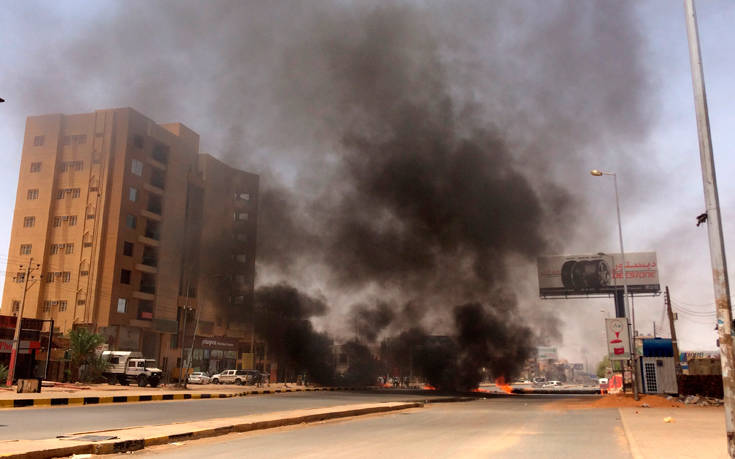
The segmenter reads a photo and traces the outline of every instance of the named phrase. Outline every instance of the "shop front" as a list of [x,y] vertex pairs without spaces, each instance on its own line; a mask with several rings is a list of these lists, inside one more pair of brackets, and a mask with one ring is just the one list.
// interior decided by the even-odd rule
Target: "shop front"
[[207,372],[211,375],[229,369],[235,369],[238,357],[238,341],[236,338],[224,337],[196,337],[194,343],[192,365],[193,371],[203,371]]

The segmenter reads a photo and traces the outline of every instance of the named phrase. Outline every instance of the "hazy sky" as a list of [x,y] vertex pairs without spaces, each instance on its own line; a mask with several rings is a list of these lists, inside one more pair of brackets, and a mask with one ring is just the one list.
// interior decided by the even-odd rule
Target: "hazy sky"
[[[232,127],[209,122],[214,105],[201,103],[210,85],[225,77],[208,74],[208,52],[195,37],[207,35],[209,46],[224,38],[216,24],[228,18],[209,4],[200,14],[212,20],[213,28],[201,31],[200,25],[183,22],[176,33],[158,33],[154,24],[142,30],[151,35],[137,39],[175,52],[158,56],[135,59],[134,49],[107,39],[105,24],[116,24],[115,15],[124,12],[128,21],[137,14],[145,22],[145,3],[89,1],[43,2],[5,2],[0,22],[0,47],[3,53],[0,94],[7,101],[0,105],[0,149],[6,159],[0,173],[0,222],[0,260],[17,264],[17,254],[7,254],[26,116],[50,113],[80,113],[102,108],[131,106],[159,122],[181,121],[202,135],[202,150],[221,157],[228,155],[224,139],[232,139]],[[695,218],[704,208],[683,2],[663,0],[634,2],[635,21],[642,38],[639,51],[648,83],[644,102],[650,104],[650,129],[633,143],[598,143],[601,148],[560,167],[572,178],[576,198],[583,200],[591,209],[589,218],[598,223],[592,233],[563,247],[570,253],[614,252],[618,247],[612,181],[588,175],[590,169],[637,167],[639,173],[619,176],[626,251],[657,251],[662,285],[670,285],[675,306],[680,312],[677,324],[681,350],[715,349],[713,292],[706,229],[695,225]],[[735,114],[732,109],[735,98],[735,1],[698,1],[697,7],[726,246],[731,249],[735,240],[735,181],[730,179],[735,165]],[[613,311],[612,300],[577,300],[573,301],[537,301],[535,306],[560,315],[563,324],[562,358],[598,360],[604,348],[601,310]],[[651,333],[654,322],[668,334],[668,324],[662,324],[663,297],[636,299],[636,322],[641,333]],[[238,128],[243,147],[261,159],[243,165],[259,164],[272,169],[268,173],[286,180],[293,171],[267,163],[253,125]],[[264,36],[279,37],[278,21],[290,22],[284,15],[300,13],[285,5],[268,18],[271,23],[252,25]],[[196,57],[196,65],[176,83],[162,79],[158,68],[174,68],[189,55]],[[157,89],[162,100],[174,94],[178,103],[164,106],[154,97],[140,98],[141,87]],[[542,17],[549,3],[539,1],[536,8],[527,8]],[[256,120],[266,127],[273,113],[265,112]],[[120,38],[125,30],[119,27],[110,33]],[[633,164],[621,164],[621,158],[637,158]],[[83,63],[70,71],[64,62]],[[526,265],[521,276],[535,278]],[[262,78],[257,67],[252,69],[253,78]],[[568,222],[578,230],[585,221]],[[443,2],[408,2],[432,6]],[[141,29],[131,29],[130,34],[140,34]],[[129,97],[119,88],[130,88]],[[86,72],[100,76],[86,78]],[[252,59],[269,59],[259,55]]]

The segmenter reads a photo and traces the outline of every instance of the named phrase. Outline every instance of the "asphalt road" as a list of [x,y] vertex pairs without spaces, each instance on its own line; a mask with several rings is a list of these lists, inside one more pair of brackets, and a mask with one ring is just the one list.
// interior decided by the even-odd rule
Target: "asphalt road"
[[334,406],[355,403],[375,403],[385,401],[424,400],[427,396],[421,395],[349,392],[296,392],[291,393],[249,396],[236,398],[178,401],[93,405],[70,407],[9,409],[0,411],[0,440],[12,440],[52,438],[60,435],[146,425],[169,424],[179,422],[200,420],[288,410]]
[[616,409],[551,410],[544,406],[549,400],[558,400],[561,396],[547,395],[488,399],[469,402],[428,405],[424,408],[384,415],[362,417],[302,426],[231,435],[152,448],[134,453],[141,456],[163,458],[225,458],[245,456],[267,458],[295,457],[304,458],[460,457],[539,458],[632,458]]

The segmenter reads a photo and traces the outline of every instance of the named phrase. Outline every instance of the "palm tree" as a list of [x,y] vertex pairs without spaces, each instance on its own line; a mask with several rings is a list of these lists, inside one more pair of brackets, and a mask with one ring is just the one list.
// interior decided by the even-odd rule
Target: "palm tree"
[[96,354],[96,349],[106,341],[105,336],[94,333],[83,327],[79,327],[71,330],[69,333],[70,345],[70,356],[72,368],[72,375],[79,375],[79,379],[88,382],[93,380],[99,377],[106,366],[106,362],[101,357]]

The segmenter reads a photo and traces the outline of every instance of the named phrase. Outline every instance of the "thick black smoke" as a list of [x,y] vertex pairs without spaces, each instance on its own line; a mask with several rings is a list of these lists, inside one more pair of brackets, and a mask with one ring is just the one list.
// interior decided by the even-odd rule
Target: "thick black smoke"
[[364,304],[359,304],[352,307],[351,314],[352,325],[354,334],[370,343],[374,343],[382,330],[389,326],[395,317],[394,306],[387,303],[382,302],[375,305],[374,308]]
[[267,359],[277,364],[278,380],[296,380],[298,375],[306,374],[309,380],[322,384],[333,384],[334,372],[332,349],[333,341],[328,335],[315,331],[309,319],[314,316],[326,314],[326,306],[323,300],[305,295],[294,288],[284,284],[260,287],[255,293],[255,325],[257,334],[265,340],[266,346],[264,353]]
[[[397,306],[392,321],[384,310],[373,316],[360,307],[344,320],[324,320],[321,324],[342,338],[356,334],[368,343],[388,336],[403,340],[418,336],[410,328],[424,329],[427,338],[416,354],[445,387],[464,386],[476,378],[478,365],[512,374],[531,341],[529,332],[514,325],[519,306],[514,296],[497,293],[511,291],[535,271],[532,262],[538,254],[561,251],[576,238],[599,234],[577,190],[591,160],[601,160],[629,176],[636,175],[636,158],[622,153],[616,160],[605,155],[613,144],[622,151],[645,135],[650,119],[647,86],[633,2],[555,0],[540,8],[536,2],[384,3],[326,1],[315,3],[221,1],[202,9],[200,2],[128,2],[93,19],[67,40],[40,40],[38,64],[22,69],[19,99],[30,113],[75,112],[109,106],[132,106],[156,120],[182,120],[202,134],[203,147],[230,163],[262,174],[257,259],[258,279],[291,284],[263,288],[256,293],[257,329],[284,365],[322,369],[327,338],[313,330],[310,319],[327,310],[325,302],[300,292],[325,291],[335,318],[355,304],[408,305],[413,321]],[[31,5],[25,15],[52,14]],[[522,280],[509,263],[524,265]],[[466,315],[480,321],[463,329]],[[543,336],[560,336],[551,326]],[[229,253],[223,249],[223,267],[229,263]]]

